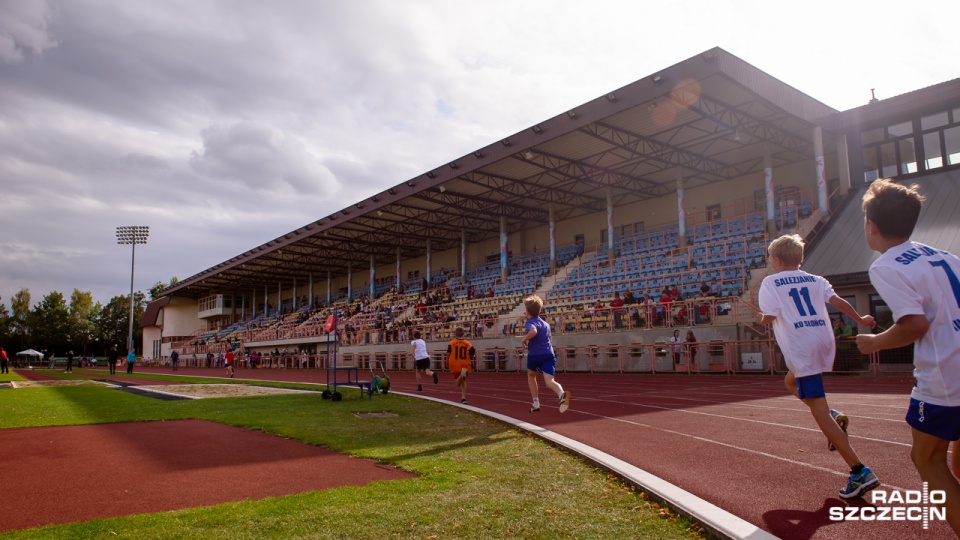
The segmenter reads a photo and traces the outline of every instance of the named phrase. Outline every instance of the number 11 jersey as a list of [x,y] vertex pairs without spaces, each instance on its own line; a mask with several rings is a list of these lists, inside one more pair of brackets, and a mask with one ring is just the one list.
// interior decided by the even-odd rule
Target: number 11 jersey
[[832,371],[836,349],[835,340],[826,304],[835,293],[827,279],[798,270],[788,270],[765,277],[759,289],[759,303],[762,313],[776,317],[772,324],[776,340],[782,351],[788,368],[797,378]]

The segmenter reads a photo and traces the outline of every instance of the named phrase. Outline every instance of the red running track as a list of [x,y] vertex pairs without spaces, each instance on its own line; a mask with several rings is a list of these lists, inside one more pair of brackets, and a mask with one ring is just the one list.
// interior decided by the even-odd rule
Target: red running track
[[[530,422],[603,451],[658,476],[782,538],[955,538],[945,522],[934,520],[927,531],[916,521],[831,521],[831,507],[873,506],[866,500],[843,501],[836,494],[845,483],[848,469],[839,454],[827,451],[826,442],[804,404],[787,393],[781,378],[768,376],[561,374],[556,378],[574,396],[570,411],[560,415],[556,399],[541,383],[542,411],[530,414],[530,398],[525,374],[473,373],[468,382],[469,405]],[[910,431],[903,419],[913,379],[835,376],[826,379],[829,404],[851,417],[850,438],[861,460],[875,471],[886,490],[919,490],[923,485],[909,457]],[[313,370],[238,370],[237,378],[325,383],[326,372]],[[443,374],[438,385],[425,378],[423,394],[459,403],[459,392],[449,374]],[[389,373],[394,391],[417,393],[413,372]],[[223,370],[183,368],[177,374],[223,377]],[[159,368],[141,368],[139,372],[170,372]],[[357,399],[347,389],[344,400]]]

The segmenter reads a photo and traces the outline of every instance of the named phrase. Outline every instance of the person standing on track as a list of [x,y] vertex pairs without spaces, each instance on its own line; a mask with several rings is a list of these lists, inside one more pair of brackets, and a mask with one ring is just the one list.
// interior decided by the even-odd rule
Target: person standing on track
[[108,354],[108,359],[107,361],[109,369],[109,374],[114,375],[116,372],[116,365],[119,356],[117,350],[117,345],[112,345],[110,350]]
[[455,329],[455,338],[449,344],[447,350],[447,357],[449,369],[456,377],[456,385],[461,389],[461,403],[466,403],[467,385],[466,380],[468,375],[472,370],[472,363],[476,356],[476,351],[474,347],[468,340],[464,339],[465,332],[461,326]]
[[867,246],[881,254],[869,267],[870,281],[891,310],[895,322],[889,329],[877,335],[863,334],[857,336],[856,343],[862,354],[868,354],[914,344],[915,382],[905,420],[912,429],[911,457],[922,479],[930,488],[944,492],[946,518],[956,534],[960,535],[960,484],[954,474],[960,474],[960,457],[956,441],[953,449],[953,475],[947,462],[948,444],[960,439],[960,278],[960,258],[951,253],[909,240],[920,214],[924,199],[915,185],[908,187],[886,179],[873,181],[863,197],[862,206],[865,216],[864,229]]
[[127,359],[126,374],[133,374],[133,370],[136,359],[136,355],[134,351],[130,350],[127,355]]
[[538,397],[538,387],[537,374],[542,372],[545,385],[558,395],[560,401],[559,408],[560,413],[565,412],[569,407],[571,396],[570,392],[564,391],[561,385],[555,381],[555,371],[556,359],[552,344],[550,326],[540,316],[543,306],[543,300],[535,294],[524,299],[524,304],[528,318],[525,324],[526,334],[521,341],[521,348],[528,348],[527,359],[528,384],[533,402],[530,412],[540,412],[540,403]]
[[837,450],[851,468],[847,484],[838,494],[845,499],[857,497],[879,486],[880,482],[874,473],[862,463],[852,447],[846,434],[849,418],[838,411],[830,409],[826,399],[822,373],[832,371],[836,348],[826,304],[830,304],[862,325],[873,327],[875,323],[872,316],[861,317],[849,303],[836,295],[827,279],[801,271],[799,267],[803,260],[804,242],[798,234],[782,235],[771,243],[768,250],[772,267],[775,273],[765,277],[760,286],[758,323],[764,325],[772,323],[775,336],[789,370],[784,380],[787,390],[804,402],[809,408],[820,429],[828,439],[828,450]]
[[170,356],[171,362],[172,371],[174,371],[174,372],[178,371],[178,364],[179,356],[178,352],[174,350],[175,351],[172,351]]
[[224,361],[224,365],[227,374],[230,378],[234,378],[234,366],[235,354],[232,350],[228,350],[225,356]]
[[432,377],[434,384],[438,384],[438,374],[430,369],[430,358],[427,350],[425,341],[421,337],[421,333],[415,330],[413,335],[414,339],[411,343],[417,384],[417,391],[422,391],[421,378],[422,374],[428,374]]

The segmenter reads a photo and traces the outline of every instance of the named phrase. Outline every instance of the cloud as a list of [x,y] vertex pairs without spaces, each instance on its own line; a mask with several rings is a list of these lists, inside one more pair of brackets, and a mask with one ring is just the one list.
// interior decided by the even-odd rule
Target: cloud
[[40,0],[0,0],[0,60],[9,63],[15,63],[22,62],[28,52],[39,56],[46,50],[57,46],[57,41],[49,35],[48,25],[52,14],[50,7],[47,2]]
[[257,191],[269,191],[278,190],[293,194],[324,194],[334,196],[341,190],[341,185],[334,176],[307,147],[302,140],[286,134],[280,130],[249,122],[243,122],[228,126],[211,126],[200,132],[204,149],[191,153],[190,165],[198,173]]

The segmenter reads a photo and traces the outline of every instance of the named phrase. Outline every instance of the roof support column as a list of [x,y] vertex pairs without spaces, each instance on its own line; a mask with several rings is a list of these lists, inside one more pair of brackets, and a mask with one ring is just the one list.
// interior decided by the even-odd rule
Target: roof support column
[[292,308],[294,312],[297,310],[298,304],[298,300],[297,281],[295,276],[293,279],[293,297]]
[[376,297],[375,295],[376,277],[375,256],[370,254],[370,280],[369,297],[368,304],[372,302]]
[[851,180],[852,176],[851,161],[849,153],[848,136],[846,132],[837,137],[837,150],[839,177],[839,181],[838,195],[844,196],[850,191],[852,184]]
[[506,218],[505,216],[500,216],[500,259],[501,277],[504,281],[508,277],[509,273],[508,260],[508,238]]
[[683,247],[687,245],[686,236],[686,216],[685,205],[684,180],[682,170],[678,170],[676,183],[677,189],[678,219],[678,243],[679,247]]
[[282,282],[278,282],[278,295],[277,304],[278,314],[282,313]]
[[309,293],[308,305],[311,310],[314,306],[314,294],[313,275],[311,272],[309,275],[309,280],[308,295]]
[[396,248],[396,289],[398,293],[402,293],[401,263],[401,249],[399,245]]
[[776,233],[774,192],[773,181],[773,171],[769,149],[765,144],[764,147],[764,184],[766,200],[766,217],[767,223],[768,241],[774,238]]
[[555,272],[557,268],[556,241],[556,227],[555,206],[552,202],[549,206],[549,246],[550,268],[551,274]]
[[423,289],[429,289],[432,284],[432,249],[431,240],[427,238],[426,251],[426,287]]
[[465,229],[461,229],[461,247],[460,251],[461,259],[461,284],[466,285],[467,281],[467,248],[466,233]]
[[606,191],[607,213],[607,256],[608,264],[612,265],[615,256],[614,241],[614,210],[612,190],[609,186]]
[[328,270],[327,275],[327,285],[326,304],[328,307],[331,305],[332,297],[332,275],[330,270]]
[[269,315],[269,297],[268,286],[264,284],[264,312],[263,312],[265,316]]
[[821,213],[823,219],[829,218],[829,206],[827,188],[825,174],[825,165],[822,134],[822,128],[816,125],[813,130],[813,145],[816,168],[817,182],[818,207]]
[[348,263],[347,286],[347,301],[350,302],[353,300],[352,295],[352,263]]

